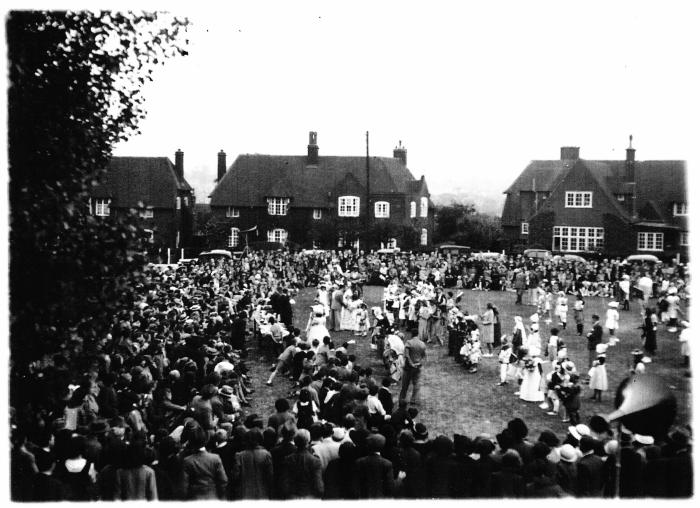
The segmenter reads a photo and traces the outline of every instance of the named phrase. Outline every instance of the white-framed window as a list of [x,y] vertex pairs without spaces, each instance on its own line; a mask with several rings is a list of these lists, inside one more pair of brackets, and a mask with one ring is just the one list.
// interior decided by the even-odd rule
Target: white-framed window
[[110,201],[112,200],[106,199],[95,199],[95,216],[110,216]]
[[322,209],[318,208],[314,208],[316,209],[313,209],[313,219],[316,220],[320,220],[322,217]]
[[230,236],[228,238],[228,244],[227,242],[228,247],[238,247],[240,240],[240,230],[237,228],[231,228],[230,232]]
[[592,208],[592,192],[588,191],[567,191],[565,194],[565,207],[570,208]]
[[689,246],[689,236],[688,232],[681,232],[679,242],[680,246]]
[[386,248],[391,249],[396,249],[397,247],[397,239],[395,238],[391,238],[387,241]]
[[188,197],[184,196],[186,197],[183,197],[183,203],[185,207],[189,206],[189,202]]
[[688,214],[687,207],[687,203],[674,203],[673,206],[673,215],[676,216],[685,216]]
[[527,222],[522,222],[521,225],[521,234],[524,235],[528,235],[529,233],[529,223]]
[[615,196],[618,202],[624,202],[626,198],[624,194],[616,194]]
[[142,218],[153,218],[154,216],[154,211],[152,207],[146,207],[144,208],[140,208],[139,211],[139,217]]
[[232,206],[228,206],[226,210],[226,217],[229,218],[236,218],[240,217],[240,211],[239,209]]
[[421,197],[420,202],[420,216],[423,217],[427,217],[428,213],[428,198],[426,197]]
[[343,217],[358,217],[360,213],[360,198],[356,196],[340,196],[338,199],[338,216]]
[[417,208],[416,203],[415,201],[411,201],[410,206],[410,218],[415,218],[416,216],[416,210]]
[[147,235],[146,241],[149,243],[154,243],[154,231],[151,229],[143,229],[144,233],[148,234]]
[[181,209],[181,199],[178,195],[178,197],[176,197],[176,208],[177,210]]
[[420,244],[425,247],[428,243],[428,232],[426,228],[422,228],[421,231],[420,240]]
[[647,251],[663,251],[664,237],[664,233],[648,232],[638,232],[638,242],[637,249]]
[[268,215],[287,215],[289,200],[289,198],[267,198],[268,208]]
[[390,215],[390,203],[385,201],[377,201],[374,206],[375,218],[388,218]]
[[604,247],[604,228],[594,227],[556,226],[553,228],[552,251],[577,252],[590,252]]
[[287,241],[288,233],[285,229],[278,228],[267,231],[268,242],[284,243]]

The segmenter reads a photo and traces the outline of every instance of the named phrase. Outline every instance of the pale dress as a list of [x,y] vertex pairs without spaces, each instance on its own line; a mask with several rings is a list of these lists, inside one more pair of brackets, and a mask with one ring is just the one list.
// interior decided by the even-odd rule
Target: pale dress
[[542,377],[538,367],[539,363],[539,359],[534,359],[534,369],[530,370],[523,368],[522,371],[523,378],[520,390],[520,399],[530,402],[542,402],[544,399],[544,393],[540,388]]
[[590,389],[595,390],[608,391],[608,378],[605,364],[598,364],[596,362],[589,372],[590,380],[589,385]]

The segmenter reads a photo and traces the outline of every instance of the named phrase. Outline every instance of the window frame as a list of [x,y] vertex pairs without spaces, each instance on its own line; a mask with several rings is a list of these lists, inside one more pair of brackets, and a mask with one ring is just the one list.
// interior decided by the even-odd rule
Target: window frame
[[[565,191],[565,208],[593,208],[592,200],[593,192],[591,191]],[[586,198],[588,198],[588,202],[586,205]],[[576,202],[580,199],[579,203]]]
[[685,247],[689,246],[689,232],[687,231],[682,231],[684,232],[680,232],[679,241],[679,245],[683,247]]
[[154,218],[154,210],[152,206],[148,206],[150,207],[143,207],[139,208],[139,217],[143,219],[150,219]]
[[240,209],[236,207],[232,206],[228,206],[226,209],[226,217],[229,218],[239,218],[240,216]]
[[428,232],[427,228],[421,228],[420,239],[420,245],[423,246],[427,246],[428,244]]
[[312,216],[314,220],[321,220],[322,218],[323,212],[321,208],[314,208],[313,211]]
[[410,218],[416,218],[417,212],[417,204],[415,200],[412,200],[410,203]]
[[554,226],[552,229],[552,252],[594,252],[605,247],[605,233],[604,228],[600,227],[576,226]]
[[[230,248],[234,248],[240,246],[240,229],[236,227],[232,227],[230,230],[230,234],[227,238],[227,246]],[[235,236],[234,234],[235,231]]]
[[374,214],[375,218],[390,218],[390,203],[387,201],[376,201],[374,204]]
[[[107,217],[111,215],[111,209],[110,207],[111,203],[111,199],[105,198],[96,198],[95,201],[94,208],[95,212],[94,215],[101,217]],[[99,210],[103,213],[99,213],[98,211]]]
[[359,217],[360,213],[360,197],[351,195],[338,196],[338,217]]
[[637,234],[637,251],[663,252],[664,248],[664,232],[640,231]]
[[674,202],[673,205],[673,216],[687,216],[688,214],[688,208],[687,203],[683,202],[684,203],[678,202]]
[[521,222],[521,235],[529,235],[529,222]]
[[147,240],[146,238],[147,243],[153,244],[154,242],[154,230],[152,229],[144,228],[143,230],[144,232],[149,234],[149,236]]
[[267,200],[268,211],[268,215],[281,216],[285,216],[288,214],[289,204],[289,198],[279,197],[268,197]]
[[[280,243],[285,244],[288,240],[288,231],[283,228],[276,228],[267,231],[268,242]],[[281,232],[279,236],[280,238],[276,240],[276,232]]]
[[428,215],[429,201],[427,197],[421,197],[420,202],[420,216],[423,217],[427,217]]
[[178,196],[176,198],[176,210],[180,210],[181,208],[181,198],[182,197]]

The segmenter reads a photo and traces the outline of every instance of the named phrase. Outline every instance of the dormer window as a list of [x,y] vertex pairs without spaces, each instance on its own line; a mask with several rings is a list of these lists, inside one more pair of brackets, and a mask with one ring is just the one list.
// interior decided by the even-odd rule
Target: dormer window
[[338,217],[358,217],[360,213],[360,198],[356,196],[342,196],[338,198]]
[[416,212],[417,206],[415,201],[411,201],[410,206],[410,218],[415,218],[416,216]]
[[673,208],[673,215],[676,216],[685,216],[688,214],[687,207],[687,203],[674,203]]
[[592,208],[592,192],[588,191],[567,191],[565,194],[565,207],[570,208]]
[[420,216],[423,217],[427,217],[428,213],[428,198],[426,197],[421,197],[420,204]]
[[390,206],[389,202],[383,201],[379,201],[375,203],[374,209],[376,218],[388,218],[390,215]]
[[240,217],[240,210],[237,208],[230,206],[226,208],[226,217],[229,218],[236,218]]
[[181,197],[177,196],[179,197],[176,197],[176,209],[179,210],[181,209]]
[[267,198],[268,208],[268,215],[287,215],[289,200],[289,198]]
[[524,235],[528,235],[529,233],[529,223],[527,222],[522,222],[521,225],[521,234]]
[[101,216],[105,217],[110,215],[110,199],[95,199],[95,216]]

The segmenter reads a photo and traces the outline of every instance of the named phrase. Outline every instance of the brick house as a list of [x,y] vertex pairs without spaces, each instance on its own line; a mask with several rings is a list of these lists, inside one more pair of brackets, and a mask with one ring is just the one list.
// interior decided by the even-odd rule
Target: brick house
[[634,253],[648,253],[670,257],[679,254],[685,258],[688,253],[688,232],[686,170],[686,161],[636,161],[630,138],[630,146],[626,151],[626,160],[580,160],[578,147],[562,147],[560,160],[532,160],[506,192],[502,223],[506,244],[511,249],[519,247],[545,248],[560,253],[600,252],[610,256],[624,256]]
[[113,157],[108,164],[106,177],[102,183],[93,189],[89,204],[91,213],[97,216],[116,216],[127,213],[131,210],[137,210],[143,228],[152,233],[152,240],[154,248],[180,248],[189,246],[192,238],[193,230],[193,210],[195,202],[194,191],[184,177],[184,153],[179,149],[175,155],[175,165],[166,157]]
[[243,247],[246,241],[290,242],[299,246],[328,248],[361,246],[372,248],[395,246],[401,248],[427,247],[431,244],[434,224],[434,209],[424,177],[416,180],[407,167],[407,151],[400,143],[391,157],[369,157],[369,190],[366,156],[319,156],[316,132],[310,132],[306,156],[285,156],[250,154],[239,155],[230,167],[226,168],[226,155],[222,150],[218,155],[218,182],[210,197],[211,212],[226,234],[220,240],[221,244],[234,248]]

